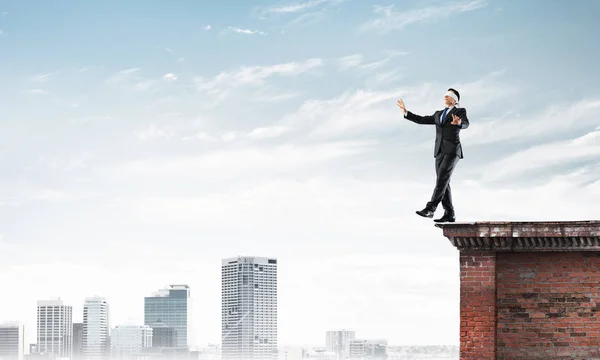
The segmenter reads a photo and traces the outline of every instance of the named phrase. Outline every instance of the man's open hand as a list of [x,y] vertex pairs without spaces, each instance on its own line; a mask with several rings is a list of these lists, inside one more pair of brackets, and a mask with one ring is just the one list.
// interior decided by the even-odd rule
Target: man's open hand
[[454,114],[452,114],[453,119],[451,123],[453,125],[460,125],[461,123],[461,118]]
[[404,103],[400,98],[397,102],[397,104],[404,113],[408,112],[407,111]]

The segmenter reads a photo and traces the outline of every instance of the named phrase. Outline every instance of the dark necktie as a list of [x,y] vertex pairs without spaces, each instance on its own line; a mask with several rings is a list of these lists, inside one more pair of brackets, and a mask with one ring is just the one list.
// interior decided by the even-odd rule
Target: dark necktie
[[445,108],[445,109],[442,115],[441,120],[441,124],[443,125],[444,123],[446,114],[448,110],[448,108]]

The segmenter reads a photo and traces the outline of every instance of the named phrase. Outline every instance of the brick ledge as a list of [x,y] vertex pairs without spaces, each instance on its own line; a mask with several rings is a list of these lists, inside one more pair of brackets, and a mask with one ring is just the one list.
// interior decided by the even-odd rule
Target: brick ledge
[[588,220],[584,221],[517,221],[513,222],[499,221],[490,221],[466,223],[444,223],[435,225],[443,230],[443,235],[448,238],[453,246],[460,250],[514,251],[600,251],[600,220]]

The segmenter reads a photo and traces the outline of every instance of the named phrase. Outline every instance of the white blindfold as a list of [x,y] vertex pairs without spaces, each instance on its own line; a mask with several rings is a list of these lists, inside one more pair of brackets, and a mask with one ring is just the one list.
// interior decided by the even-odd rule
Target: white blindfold
[[448,96],[452,98],[458,103],[458,99],[457,95],[453,92],[451,91],[447,91],[445,95]]

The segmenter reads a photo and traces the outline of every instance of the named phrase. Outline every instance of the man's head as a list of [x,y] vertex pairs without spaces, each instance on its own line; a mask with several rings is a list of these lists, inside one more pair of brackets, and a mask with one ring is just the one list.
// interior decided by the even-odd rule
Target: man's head
[[452,106],[457,105],[458,101],[460,100],[460,96],[458,91],[452,88],[449,88],[446,93],[444,97],[446,107],[447,106]]

